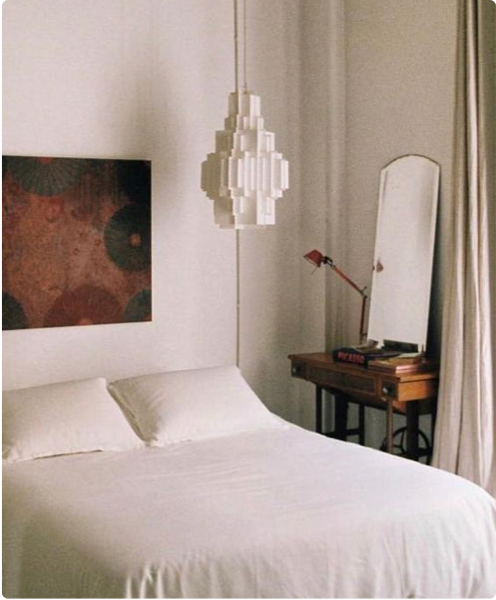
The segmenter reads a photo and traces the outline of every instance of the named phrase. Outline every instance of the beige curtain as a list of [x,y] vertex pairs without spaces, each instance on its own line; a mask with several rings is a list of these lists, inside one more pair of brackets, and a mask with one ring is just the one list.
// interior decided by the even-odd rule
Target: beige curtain
[[443,314],[440,390],[434,448],[433,465],[465,477],[484,487],[494,495],[496,491],[495,390],[493,353],[494,307],[496,300],[494,293],[495,262],[493,241],[495,235],[492,217],[495,201],[495,133],[496,111],[494,90],[495,74],[495,4],[490,0],[459,0],[459,25],[455,138],[452,262],[449,269],[449,281]]

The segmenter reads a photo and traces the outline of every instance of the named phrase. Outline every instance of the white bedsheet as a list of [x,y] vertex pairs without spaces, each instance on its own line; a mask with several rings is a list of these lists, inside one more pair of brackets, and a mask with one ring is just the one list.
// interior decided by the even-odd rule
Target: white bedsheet
[[212,597],[382,597],[492,597],[496,592],[496,512],[494,500],[476,485],[441,471],[354,445],[329,439],[295,428],[279,431],[267,431],[158,448],[55,457],[4,466],[4,550],[4,595],[8,597]]

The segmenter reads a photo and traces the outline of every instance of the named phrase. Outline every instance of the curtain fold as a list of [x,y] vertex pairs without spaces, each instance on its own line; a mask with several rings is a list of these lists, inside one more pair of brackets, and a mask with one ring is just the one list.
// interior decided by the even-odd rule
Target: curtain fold
[[495,276],[494,259],[490,253],[490,211],[495,202],[494,191],[495,166],[494,145],[494,127],[496,112],[494,93],[495,63],[494,43],[488,34],[487,19],[493,20],[489,30],[494,35],[494,6],[489,0],[459,0],[459,15],[455,133],[454,181],[452,251],[449,283],[444,308],[438,412],[434,444],[433,465],[466,477],[496,495],[495,389],[493,353],[491,332],[493,327],[491,309],[496,299],[491,296],[491,279]]

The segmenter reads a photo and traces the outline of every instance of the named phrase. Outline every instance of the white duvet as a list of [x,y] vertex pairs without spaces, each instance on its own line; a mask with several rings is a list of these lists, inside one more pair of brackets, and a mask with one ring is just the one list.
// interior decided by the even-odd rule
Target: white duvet
[[287,430],[262,431],[211,440],[124,452],[101,452],[48,458],[4,465],[3,592],[6,597],[250,597],[361,597],[493,597],[496,593],[496,506],[494,500],[478,487],[458,477],[410,461],[291,427]]

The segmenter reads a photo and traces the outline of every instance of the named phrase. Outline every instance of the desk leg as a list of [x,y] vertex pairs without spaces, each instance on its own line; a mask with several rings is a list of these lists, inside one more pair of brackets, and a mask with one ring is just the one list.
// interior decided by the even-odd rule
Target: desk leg
[[418,443],[419,429],[419,412],[418,401],[407,402],[406,412],[407,430],[407,457],[414,460],[419,460],[419,447]]
[[335,438],[346,441],[347,437],[347,428],[348,406],[348,400],[346,395],[340,393],[334,392],[335,400]]
[[322,387],[316,385],[316,433],[323,433],[322,422]]
[[432,402],[431,423],[431,448],[435,447],[434,446],[434,440],[436,423],[437,411],[437,399],[433,399]]
[[365,407],[362,403],[359,406],[359,444],[361,445],[365,445]]
[[386,427],[386,449],[388,453],[393,453],[393,401],[390,397],[386,399],[387,404]]

